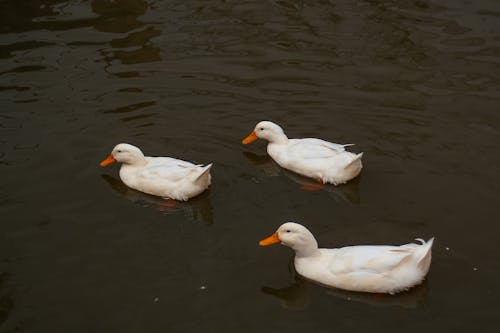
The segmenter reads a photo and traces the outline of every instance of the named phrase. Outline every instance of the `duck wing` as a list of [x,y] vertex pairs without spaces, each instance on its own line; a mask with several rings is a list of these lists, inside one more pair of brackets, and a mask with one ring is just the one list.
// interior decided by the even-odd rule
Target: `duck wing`
[[355,144],[340,144],[334,143],[320,139],[316,138],[304,138],[306,139],[301,139],[302,142],[306,144],[312,144],[325,147],[338,152],[342,152],[345,151],[345,147],[352,146]]
[[313,138],[306,138],[304,139],[293,139],[289,140],[289,153],[297,158],[303,159],[320,158],[329,158],[333,156],[337,155],[345,151],[345,147],[351,144],[343,145],[330,142],[319,139]]
[[147,158],[148,164],[146,167],[139,169],[137,176],[142,179],[147,180],[155,180],[162,181],[167,180],[173,182],[181,180],[188,176],[194,169],[198,168],[198,166],[189,162],[173,158],[165,157],[156,157],[152,158]]
[[366,274],[381,274],[392,270],[410,259],[416,248],[420,246],[416,244],[407,244],[400,246],[358,246],[346,247],[339,249],[327,249],[326,252],[331,254],[331,259],[329,265],[329,271],[334,274],[340,275],[341,274],[359,273]]

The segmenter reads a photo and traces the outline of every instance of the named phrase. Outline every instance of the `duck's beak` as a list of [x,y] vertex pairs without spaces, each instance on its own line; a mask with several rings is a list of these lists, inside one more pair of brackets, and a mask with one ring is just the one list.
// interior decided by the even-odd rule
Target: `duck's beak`
[[249,134],[251,135],[249,135],[244,139],[242,141],[243,144],[247,144],[252,142],[258,139],[257,135],[256,135],[255,131],[251,131],[253,132]]
[[116,162],[116,160],[111,153],[106,159],[101,162],[100,163],[101,166],[104,167],[115,162]]
[[261,246],[268,246],[273,244],[280,243],[281,241],[279,238],[278,233],[273,233],[272,235],[260,241],[259,244]]

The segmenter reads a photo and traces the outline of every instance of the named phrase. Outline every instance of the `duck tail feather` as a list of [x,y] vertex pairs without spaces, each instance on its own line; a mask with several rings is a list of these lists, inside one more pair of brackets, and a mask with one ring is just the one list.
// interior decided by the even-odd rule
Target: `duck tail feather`
[[195,178],[195,181],[197,181],[201,180],[206,176],[208,175],[210,170],[213,165],[213,163],[211,163],[203,167],[201,171],[199,172]]
[[352,165],[362,158],[363,154],[364,153],[360,153],[356,155],[345,167],[346,168],[350,167]]
[[432,244],[433,246],[434,237],[433,237],[426,242],[421,239],[416,239],[419,241],[424,242],[418,248],[417,252],[416,253],[418,257],[417,265],[423,270],[427,271],[429,268],[432,256],[431,252]]

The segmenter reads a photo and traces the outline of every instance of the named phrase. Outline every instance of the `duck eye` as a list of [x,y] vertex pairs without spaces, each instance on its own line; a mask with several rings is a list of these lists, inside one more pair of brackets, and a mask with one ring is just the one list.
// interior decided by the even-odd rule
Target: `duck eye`
[[287,233],[290,233],[292,231],[290,230],[286,230]]
[[263,131],[265,129],[262,127],[258,130]]
[[120,153],[123,151],[119,150],[116,152]]

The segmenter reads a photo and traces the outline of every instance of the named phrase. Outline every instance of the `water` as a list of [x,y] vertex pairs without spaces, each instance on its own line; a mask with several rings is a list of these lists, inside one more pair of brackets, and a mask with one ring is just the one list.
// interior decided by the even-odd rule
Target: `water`
[[[498,326],[498,281],[500,273],[497,250],[500,177],[500,4],[496,0],[448,1],[189,1],[96,0],[92,1],[1,1],[0,6],[0,173],[0,332],[87,332],[91,331],[150,332],[264,332],[423,331],[492,330]],[[402,295],[377,297],[328,289],[303,280],[293,272],[292,252],[284,247],[259,248],[256,243],[289,219],[308,225],[323,247],[359,244],[403,244],[417,237],[436,237],[430,274],[424,284]],[[264,118],[280,123],[290,137],[318,137],[340,143],[356,143],[352,151],[365,153],[362,176],[346,185],[312,192],[301,190],[304,179],[278,168],[266,155],[263,141],[245,147],[239,142]],[[158,199],[127,189],[119,180],[117,167],[100,168],[99,163],[119,141],[139,145],[146,154],[172,156],[200,163],[214,162],[212,186],[208,192],[189,202],[170,207]]]

